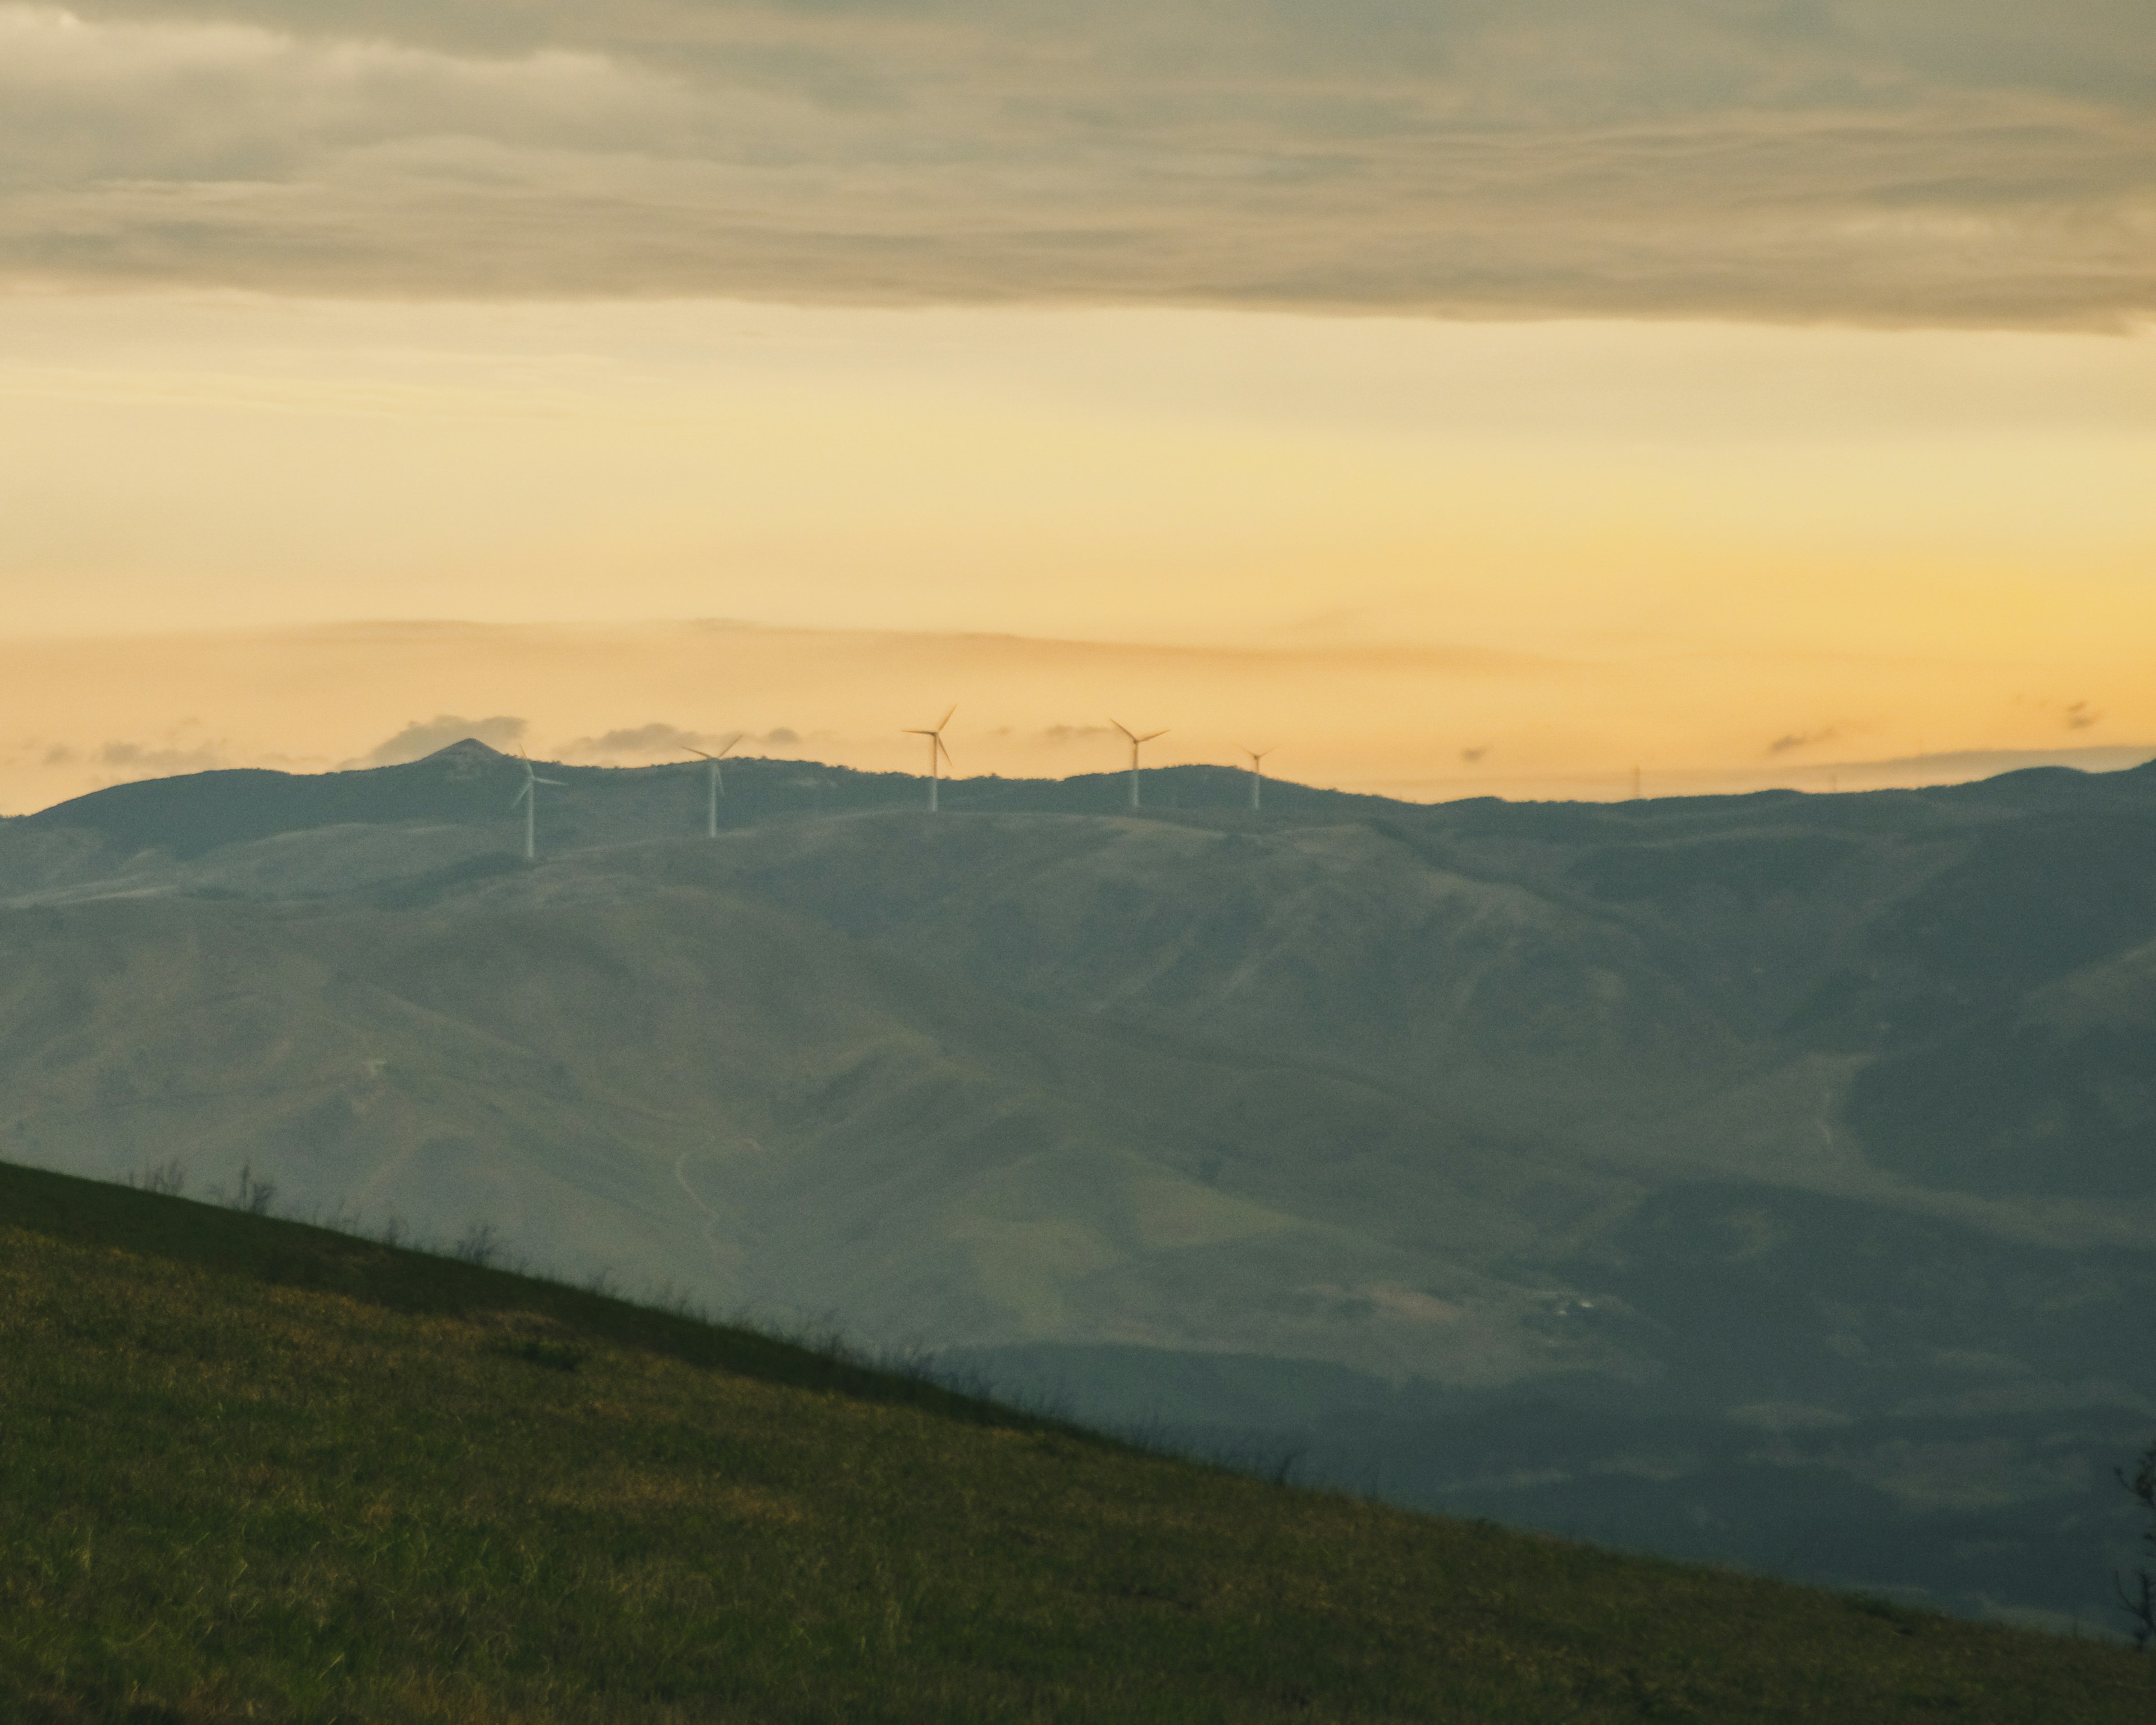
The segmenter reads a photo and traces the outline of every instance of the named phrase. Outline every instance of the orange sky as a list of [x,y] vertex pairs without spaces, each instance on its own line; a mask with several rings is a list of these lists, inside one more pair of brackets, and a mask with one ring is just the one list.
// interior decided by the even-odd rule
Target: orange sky
[[[1832,331],[1676,323],[1483,324],[1180,311],[842,311],[726,305],[414,305],[169,295],[17,295],[0,313],[0,562],[10,603],[0,643],[0,806],[21,812],[121,776],[210,763],[326,766],[362,757],[412,721],[507,716],[542,752],[655,723],[698,734],[795,732],[800,752],[865,767],[909,763],[900,728],[962,703],[953,742],[967,770],[1060,773],[1101,765],[1081,740],[1111,716],[1172,730],[1159,759],[1231,759],[1236,744],[1284,742],[1282,773],[1422,794],[1596,793],[1641,765],[1668,783],[1807,782],[1833,764],[1955,750],[2130,747],[2156,739],[2143,665],[2156,638],[2156,338],[2067,334]],[[431,618],[463,629],[349,626]]]
[[[1678,323],[1479,323],[1188,311],[827,310],[721,304],[403,305],[167,294],[15,295],[0,311],[0,575],[10,603],[0,639],[0,806],[22,812],[116,778],[208,762],[325,766],[362,757],[408,723],[443,715],[516,717],[542,752],[654,723],[700,734],[790,730],[825,758],[870,767],[907,763],[900,728],[962,702],[954,743],[967,769],[1058,773],[1101,765],[1075,741],[1109,716],[1173,729],[1160,759],[1230,759],[1236,744],[1285,741],[1282,773],[1424,794],[1595,793],[1640,764],[1671,783],[1799,782],[1832,764],[1953,750],[2129,747],[2156,739],[2156,702],[2140,670],[2156,639],[2156,337],[2051,333],[1875,331]],[[386,619],[456,621],[462,629],[347,627]]]
[[[930,724],[957,700],[948,736],[958,773],[1063,774],[1119,768],[1126,757],[1109,719],[1168,733],[1147,748],[1148,762],[1240,762],[1241,747],[1276,747],[1267,770],[1283,777],[1422,798],[1477,794],[1605,798],[1629,794],[1635,759],[1650,795],[1790,786],[1851,789],[1974,776],[2045,757],[2100,770],[2137,763],[2156,751],[2099,742],[2108,721],[2073,729],[2056,703],[1991,700],[1969,728],[1981,743],[2029,755],[1949,755],[1943,734],[1708,732],[1728,747],[1708,761],[1697,721],[1748,669],[1761,688],[1927,695],[1930,717],[1953,711],[1955,667],[1696,659],[1569,660],[1382,645],[1317,649],[1151,647],[983,635],[847,634],[711,624],[548,626],[413,624],[0,643],[0,670],[15,710],[47,721],[0,750],[0,784],[20,813],[105,783],[234,764],[311,771],[411,757],[464,733],[583,763],[645,765],[746,731],[745,752],[914,771],[921,747],[901,726]],[[1764,716],[1754,700],[1738,703],[1739,717]]]
[[1936,776],[2071,750],[2100,765],[2156,745],[2156,37],[2116,0],[1825,0],[1794,8],[1689,0],[1470,8],[1410,0],[1073,0],[1050,8],[957,0],[393,5],[384,0],[0,0],[0,810],[33,809],[119,777],[214,763],[336,764],[446,717],[595,760],[742,727],[861,766],[903,762],[900,730],[959,701],[961,761],[1009,773],[1079,768],[1109,715],[1171,728],[1161,759],[1225,759],[1238,742],[1281,741],[1282,773],[1419,793],[1609,794],[1631,775],[1691,787]]

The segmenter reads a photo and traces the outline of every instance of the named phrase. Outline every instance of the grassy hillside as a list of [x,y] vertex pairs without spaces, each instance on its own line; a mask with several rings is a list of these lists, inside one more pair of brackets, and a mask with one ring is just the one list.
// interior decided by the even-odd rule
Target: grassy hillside
[[278,1222],[8,1167],[0,1171],[0,1714],[29,1722],[801,1720],[1931,1721],[2142,1721],[2153,1702],[2148,1664],[2116,1646],[2051,1639],[1306,1493],[1159,1457],[776,1343],[573,1291]]

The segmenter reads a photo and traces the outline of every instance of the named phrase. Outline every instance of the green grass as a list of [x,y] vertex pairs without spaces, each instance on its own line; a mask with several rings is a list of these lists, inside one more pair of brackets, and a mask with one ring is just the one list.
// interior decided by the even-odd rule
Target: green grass
[[755,1335],[302,1226],[13,1168],[0,1168],[0,1717],[11,1721],[1912,1721],[2146,1722],[2153,1703],[2148,1665],[2118,1645],[2055,1639],[1409,1513],[1164,1458]]

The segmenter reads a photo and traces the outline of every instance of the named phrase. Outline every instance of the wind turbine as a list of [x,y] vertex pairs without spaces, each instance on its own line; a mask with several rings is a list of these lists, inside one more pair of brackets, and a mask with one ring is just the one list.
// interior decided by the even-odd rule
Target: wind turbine
[[1254,812],[1261,808],[1261,788],[1263,781],[1261,763],[1265,756],[1274,751],[1274,746],[1261,751],[1250,749],[1245,747],[1240,750],[1250,757],[1251,762],[1250,785],[1250,806]]
[[736,733],[716,755],[685,745],[690,753],[699,756],[708,763],[707,783],[707,836],[715,839],[717,835],[717,811],[719,799],[724,795],[722,773],[719,763],[743,738],[745,733]]
[[1141,744],[1168,733],[1165,729],[1142,736],[1136,735],[1121,723],[1111,719],[1111,723],[1131,742],[1131,753],[1129,805],[1134,810],[1140,807],[1139,753]]
[[565,783],[537,776],[531,762],[520,752],[520,760],[524,770],[524,783],[510,806],[512,811],[521,804],[525,813],[524,858],[526,862],[534,861],[536,855],[536,786],[542,784],[561,788]]
[[921,735],[930,738],[931,773],[928,806],[931,813],[937,812],[941,764],[952,763],[947,747],[942,741],[942,732],[955,713],[956,706],[954,703],[934,728],[906,727],[904,734]]

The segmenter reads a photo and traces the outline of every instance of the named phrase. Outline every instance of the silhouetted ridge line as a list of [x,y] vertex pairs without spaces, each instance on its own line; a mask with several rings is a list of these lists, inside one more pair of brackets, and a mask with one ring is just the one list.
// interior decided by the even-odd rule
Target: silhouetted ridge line
[[506,761],[511,758],[476,737],[469,737],[451,743],[422,757],[417,762],[404,764],[422,764],[467,757],[490,761]]

